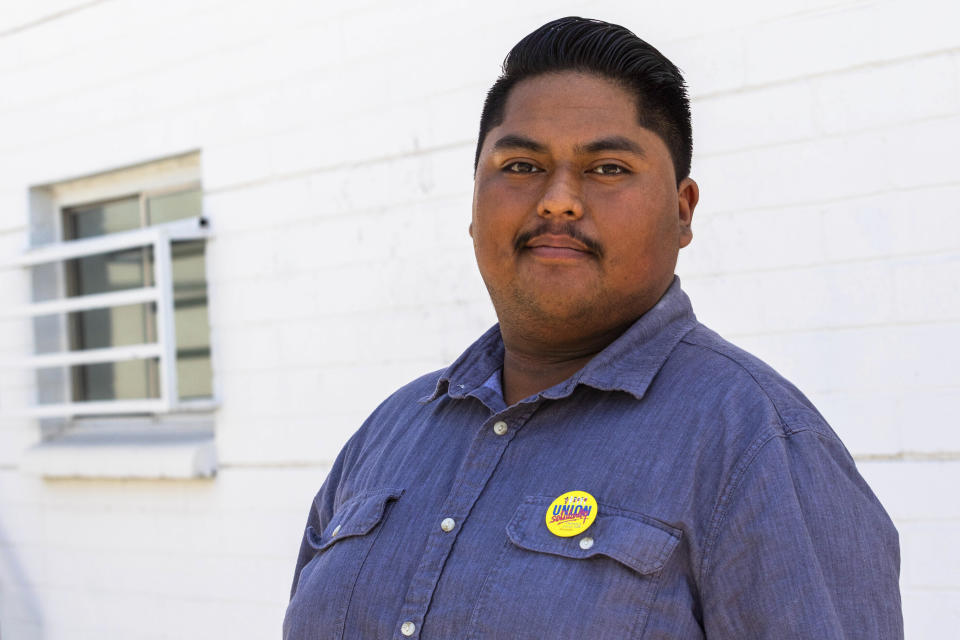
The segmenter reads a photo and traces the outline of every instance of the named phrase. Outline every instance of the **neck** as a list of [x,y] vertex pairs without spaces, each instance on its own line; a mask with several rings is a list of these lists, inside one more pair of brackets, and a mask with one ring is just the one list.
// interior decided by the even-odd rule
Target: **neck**
[[501,332],[505,348],[502,383],[505,403],[509,406],[529,396],[540,392],[568,378],[582,368],[598,353],[623,333],[631,324],[615,327],[599,334],[559,343],[554,333],[548,340],[512,331],[501,323]]

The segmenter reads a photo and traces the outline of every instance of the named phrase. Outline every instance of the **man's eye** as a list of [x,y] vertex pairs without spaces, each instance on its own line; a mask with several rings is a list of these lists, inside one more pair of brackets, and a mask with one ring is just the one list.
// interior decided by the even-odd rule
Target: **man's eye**
[[505,171],[513,173],[533,173],[539,170],[535,166],[527,162],[513,162],[504,167]]
[[628,173],[628,171],[622,166],[615,164],[604,164],[593,168],[590,172],[601,175],[618,175]]

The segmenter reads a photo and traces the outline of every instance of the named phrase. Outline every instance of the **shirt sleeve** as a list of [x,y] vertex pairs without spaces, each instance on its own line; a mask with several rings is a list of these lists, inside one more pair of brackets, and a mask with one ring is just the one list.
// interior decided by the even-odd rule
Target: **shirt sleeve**
[[345,450],[339,455],[316,496],[311,504],[296,563],[290,595],[291,600],[296,592],[302,568],[312,559],[315,552],[307,539],[308,530],[312,527],[317,533],[323,531],[333,515],[335,498],[344,464]]
[[855,468],[854,461],[837,438],[813,431],[803,431],[769,437],[735,471],[720,501],[702,567],[703,623],[708,640],[809,638],[883,640],[903,638],[903,629],[899,585],[899,537],[889,517]]

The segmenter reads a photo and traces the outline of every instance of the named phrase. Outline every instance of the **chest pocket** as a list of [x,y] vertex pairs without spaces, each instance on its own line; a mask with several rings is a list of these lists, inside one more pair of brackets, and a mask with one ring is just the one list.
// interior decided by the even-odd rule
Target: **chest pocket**
[[335,543],[356,536],[366,536],[382,519],[388,503],[400,497],[402,490],[389,488],[374,491],[364,492],[353,497],[342,504],[322,531],[318,533],[311,525],[307,529],[306,534],[309,545],[319,552],[325,550]]
[[[309,525],[305,534],[307,542],[316,552],[313,559],[302,569],[296,591],[288,606],[283,635],[285,640],[297,640],[309,638],[342,638],[348,607],[359,572],[380,530],[379,526],[386,517],[390,503],[401,497],[402,489],[386,488],[356,494],[341,505],[321,532]],[[323,629],[322,636],[317,636],[317,629]]]
[[579,535],[565,538],[554,535],[546,528],[545,515],[553,498],[536,496],[525,498],[506,527],[506,542],[500,557],[483,585],[471,622],[472,638],[525,638],[524,633],[553,638],[639,638],[655,595],[661,572],[680,540],[681,532],[650,517],[603,504],[599,505],[597,518],[589,528]]

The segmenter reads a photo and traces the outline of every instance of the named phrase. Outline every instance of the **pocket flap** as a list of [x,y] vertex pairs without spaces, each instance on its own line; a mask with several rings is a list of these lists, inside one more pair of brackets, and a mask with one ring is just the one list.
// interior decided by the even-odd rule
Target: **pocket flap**
[[[639,513],[619,509],[600,503],[596,519],[589,528],[577,536],[567,537],[556,536],[547,529],[545,516],[554,499],[541,496],[533,496],[525,499],[518,507],[507,528],[507,536],[517,546],[528,550],[562,556],[574,559],[583,559],[601,555],[611,558],[642,574],[651,574],[660,571],[680,540],[681,532],[659,521]],[[579,542],[585,537],[592,538],[593,544],[584,550]]]
[[398,499],[402,493],[403,489],[385,488],[355,495],[341,505],[336,511],[322,532],[318,534],[312,526],[307,528],[307,538],[311,546],[319,551],[324,550],[335,542],[348,537],[366,535],[382,520],[388,502]]

